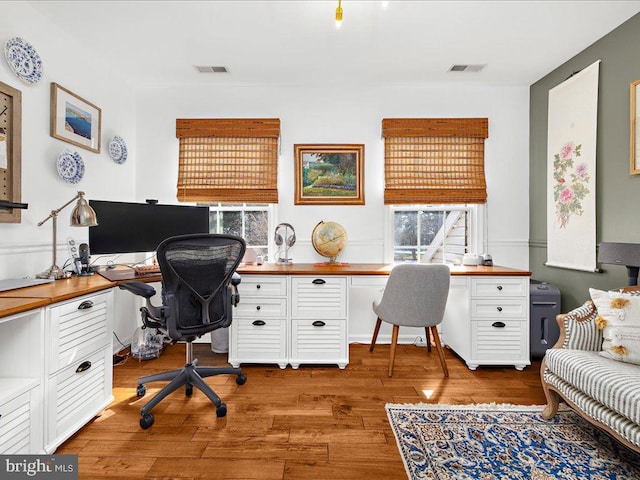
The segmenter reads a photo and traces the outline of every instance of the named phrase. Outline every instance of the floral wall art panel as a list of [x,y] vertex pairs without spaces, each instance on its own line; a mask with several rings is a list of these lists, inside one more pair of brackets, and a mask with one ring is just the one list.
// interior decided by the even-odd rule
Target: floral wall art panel
[[595,203],[597,110],[598,96],[599,60],[549,91],[548,123],[547,214],[547,265],[557,267],[588,271],[596,271],[596,226]]

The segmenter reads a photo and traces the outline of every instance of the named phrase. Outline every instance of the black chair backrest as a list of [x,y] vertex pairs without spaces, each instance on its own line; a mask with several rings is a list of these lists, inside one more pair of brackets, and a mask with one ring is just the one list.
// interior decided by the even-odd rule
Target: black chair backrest
[[165,240],[158,246],[156,254],[162,275],[162,293],[165,312],[167,334],[173,341],[184,340],[190,341],[215,329],[229,326],[231,322],[231,295],[229,283],[245,252],[246,246],[244,239],[235,236],[218,234],[191,234],[171,237]]

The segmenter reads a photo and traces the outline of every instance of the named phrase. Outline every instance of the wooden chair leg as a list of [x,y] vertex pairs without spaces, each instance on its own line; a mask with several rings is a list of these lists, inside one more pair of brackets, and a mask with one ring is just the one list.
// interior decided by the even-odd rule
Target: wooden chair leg
[[444,352],[436,326],[432,326],[434,327],[430,327],[439,356],[441,364],[445,377],[449,376],[445,358]]
[[425,327],[426,339],[426,343],[429,354],[431,352],[432,348],[431,340],[430,327]]
[[374,348],[377,338],[381,325],[382,322],[380,318],[377,318],[377,320],[372,339],[370,346],[370,352],[373,352]]
[[397,343],[399,329],[399,325],[393,325],[392,338],[390,353],[390,359],[388,375],[390,377],[392,377],[394,364],[396,347]]

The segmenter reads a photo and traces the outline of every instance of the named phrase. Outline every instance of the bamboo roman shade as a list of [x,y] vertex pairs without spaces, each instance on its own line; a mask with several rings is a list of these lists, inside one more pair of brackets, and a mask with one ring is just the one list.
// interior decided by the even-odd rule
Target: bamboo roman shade
[[278,141],[280,133],[280,119],[176,119],[176,135],[179,140],[179,161],[177,191],[178,200],[186,202],[271,203],[278,203],[277,177],[278,155]]
[[488,118],[426,118],[424,119],[383,119],[382,128],[385,145],[385,187],[384,204],[485,203],[487,195],[484,168],[484,141],[488,136]]

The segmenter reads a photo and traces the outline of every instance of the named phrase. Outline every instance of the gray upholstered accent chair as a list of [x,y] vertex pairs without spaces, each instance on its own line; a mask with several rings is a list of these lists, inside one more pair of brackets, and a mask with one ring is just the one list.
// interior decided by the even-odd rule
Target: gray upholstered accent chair
[[450,281],[450,270],[448,266],[440,264],[402,264],[394,267],[391,272],[381,300],[373,303],[373,309],[378,317],[369,351],[373,351],[382,321],[392,324],[393,326],[388,376],[392,377],[399,326],[421,327],[425,328],[427,344],[430,348],[432,334],[444,374],[448,378],[448,370],[438,332],[436,327],[443,319],[448,296]]

